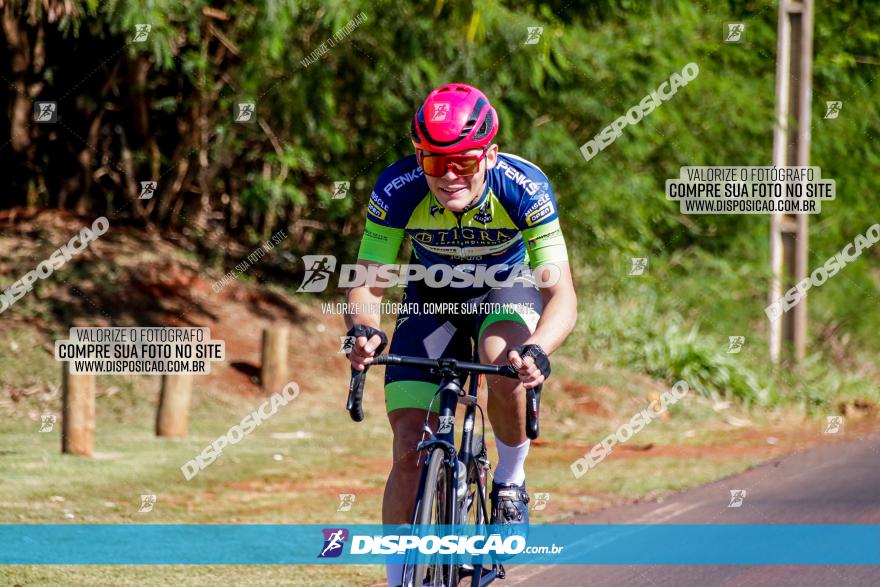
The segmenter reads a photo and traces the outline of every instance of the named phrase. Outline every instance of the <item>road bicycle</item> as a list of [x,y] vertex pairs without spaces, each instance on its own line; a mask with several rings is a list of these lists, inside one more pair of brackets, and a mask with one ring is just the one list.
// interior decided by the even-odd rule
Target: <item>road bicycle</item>
[[[361,372],[352,369],[347,408],[352,419],[358,423],[364,419],[362,403],[364,385],[368,368],[374,365],[398,365],[424,369],[440,377],[438,388],[427,410],[423,428],[426,437],[416,446],[424,458],[413,518],[413,534],[418,535],[418,526],[485,526],[489,524],[487,497],[488,473],[491,467],[484,442],[485,416],[477,401],[477,395],[483,375],[498,375],[516,379],[518,375],[512,366],[480,364],[477,356],[472,363],[449,358],[431,359],[388,354],[378,356]],[[413,554],[404,560],[403,587],[457,587],[463,579],[470,578],[469,587],[482,587],[505,577],[504,566],[493,561],[491,567],[478,563],[472,564],[444,562],[439,555],[427,560],[416,560]],[[527,390],[526,433],[531,440],[538,437],[541,386]],[[459,450],[455,446],[455,413],[458,402],[466,406]],[[431,430],[429,419],[434,401],[440,398],[437,431]],[[474,435],[475,413],[479,408],[483,433]],[[468,391],[464,387],[469,376]]]

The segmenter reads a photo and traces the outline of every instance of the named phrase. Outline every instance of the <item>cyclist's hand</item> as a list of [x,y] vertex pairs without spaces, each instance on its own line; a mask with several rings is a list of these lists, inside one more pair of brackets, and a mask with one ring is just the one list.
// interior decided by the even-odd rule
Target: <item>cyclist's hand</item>
[[363,371],[365,366],[371,363],[375,354],[375,350],[381,343],[381,339],[378,335],[374,335],[369,339],[365,336],[360,336],[356,338],[354,346],[349,356],[352,366],[359,371]]
[[387,343],[387,338],[385,334],[377,329],[363,325],[357,324],[346,334],[349,336],[355,336],[354,344],[349,356],[352,367],[358,371],[363,371],[366,365],[371,363],[374,356],[380,353]]
[[520,381],[526,389],[530,389],[542,385],[550,374],[550,362],[548,356],[539,345],[530,344],[511,348],[508,352],[508,359],[513,367],[517,370]]

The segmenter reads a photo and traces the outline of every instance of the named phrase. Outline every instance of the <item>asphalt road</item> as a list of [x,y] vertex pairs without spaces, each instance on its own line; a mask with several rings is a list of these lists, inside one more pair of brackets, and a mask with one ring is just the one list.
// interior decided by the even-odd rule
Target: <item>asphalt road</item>
[[[615,507],[586,516],[578,516],[565,521],[580,524],[787,524],[880,524],[880,434],[874,434],[855,441],[829,444],[776,459],[736,476],[654,502]],[[543,587],[629,587],[702,587],[713,586],[736,587],[880,587],[880,566],[840,566],[684,565],[629,566],[581,565],[509,567],[508,577],[501,585],[533,585]],[[730,490],[746,489],[746,496],[739,508],[729,508]]]

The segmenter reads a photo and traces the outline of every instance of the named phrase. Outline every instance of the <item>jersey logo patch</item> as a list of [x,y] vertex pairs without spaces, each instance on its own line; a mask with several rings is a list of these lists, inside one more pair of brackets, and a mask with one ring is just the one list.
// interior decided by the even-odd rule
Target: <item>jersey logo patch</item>
[[534,225],[543,219],[549,216],[554,212],[554,208],[552,202],[548,201],[534,212],[530,214],[526,217],[526,222],[528,226]]
[[423,177],[424,174],[420,166],[415,169],[402,175],[399,175],[388,182],[383,188],[384,194],[388,197],[390,197],[392,193],[400,189],[406,185]]
[[491,222],[493,218],[491,212],[487,211],[486,203],[484,203],[479,209],[477,213],[475,214],[474,219],[479,222],[483,224],[487,224]]
[[368,213],[371,214],[381,220],[385,219],[388,213],[377,206],[376,206],[372,200],[368,203]]
[[548,241],[553,245],[553,241],[558,239],[562,239],[562,234],[560,229],[557,229],[550,232],[536,237],[532,239],[528,240],[528,245],[529,249],[534,249],[538,248],[539,241],[543,241],[546,240],[546,242],[540,244],[545,247]]
[[506,177],[524,189],[529,195],[533,196],[537,194],[539,189],[539,184],[530,179],[523,173],[507,164],[504,160],[499,160],[496,166],[499,170],[503,172]]
[[545,193],[536,199],[529,207],[526,211],[526,215],[534,211],[544,204],[550,200],[550,195],[545,192]]

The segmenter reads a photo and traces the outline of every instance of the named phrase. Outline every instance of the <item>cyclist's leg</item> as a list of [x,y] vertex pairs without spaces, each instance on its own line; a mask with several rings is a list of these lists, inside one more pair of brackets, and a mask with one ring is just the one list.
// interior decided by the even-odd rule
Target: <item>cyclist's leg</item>
[[[526,440],[525,429],[525,392],[518,380],[497,376],[487,376],[488,389],[488,413],[495,437],[509,446],[518,446]],[[480,339],[480,356],[482,362],[504,365],[508,363],[507,351],[510,347],[523,344],[531,333],[526,326],[513,321],[505,320],[492,323],[483,330]]]
[[[488,377],[488,411],[495,437],[499,457],[490,494],[492,505],[492,524],[528,524],[528,496],[525,489],[525,474],[524,465],[530,444],[525,432],[525,390],[517,380],[499,377]],[[517,286],[492,290],[484,301],[491,306],[501,305],[500,309],[492,310],[480,321],[478,336],[481,361],[497,364],[508,364],[507,352],[510,347],[523,344],[534,330],[542,307],[540,295],[536,288]]]
[[[523,344],[534,330],[543,307],[540,294],[535,287],[516,284],[511,287],[492,289],[482,302],[490,309],[477,323],[478,332],[476,337],[478,341],[481,361],[496,364],[508,364],[507,351],[511,347]],[[490,375],[487,379],[489,389],[488,402],[488,411],[495,437],[508,446],[520,445],[526,440],[525,429],[525,391],[517,380]]]
[[[422,438],[422,424],[425,418],[425,409],[401,408],[390,412],[388,416],[393,432],[393,464],[384,491],[382,516],[383,524],[411,524],[420,472],[418,453],[415,448]],[[436,412],[431,417],[432,426],[436,426]],[[424,382],[405,382],[418,384]]]
[[[387,525],[408,524],[413,523],[413,514],[422,466],[419,460],[419,454],[415,448],[422,438],[422,425],[425,419],[425,409],[403,407],[389,411],[388,416],[393,432],[393,464],[384,489],[382,509],[382,522]],[[403,581],[404,565],[399,563],[386,563],[386,576],[389,587],[398,587]],[[427,382],[421,381],[400,381],[401,387],[398,392],[407,388],[416,389]],[[430,417],[431,426],[436,427],[438,418],[434,409]],[[386,404],[389,391],[386,385]],[[436,388],[437,384],[429,384]]]

